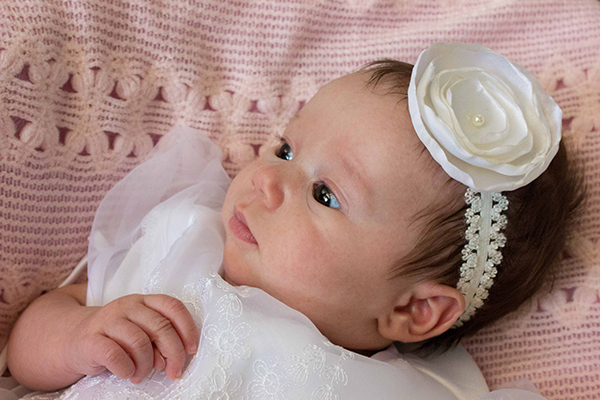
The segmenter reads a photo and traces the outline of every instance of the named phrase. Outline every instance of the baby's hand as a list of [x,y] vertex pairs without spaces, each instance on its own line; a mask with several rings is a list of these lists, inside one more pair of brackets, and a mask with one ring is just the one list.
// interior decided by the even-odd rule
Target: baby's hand
[[95,376],[107,369],[122,379],[128,379],[135,384],[139,383],[150,374],[152,369],[165,370],[168,377],[173,380],[179,379],[182,375],[186,354],[194,354],[198,347],[199,336],[197,328],[190,313],[181,301],[166,295],[139,295],[135,294],[119,298],[102,307],[92,307],[90,314],[81,324],[79,334],[75,340],[69,354],[70,359],[67,365],[73,365],[77,372]]

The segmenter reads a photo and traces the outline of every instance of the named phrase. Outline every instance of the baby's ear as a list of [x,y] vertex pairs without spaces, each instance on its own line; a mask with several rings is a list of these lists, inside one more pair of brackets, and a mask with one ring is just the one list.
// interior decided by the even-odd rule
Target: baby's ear
[[397,300],[393,309],[389,309],[378,318],[378,328],[381,335],[390,340],[408,343],[422,341],[440,335],[449,329],[464,311],[465,305],[464,296],[455,288],[433,282],[424,282],[416,285],[407,293],[403,293]]

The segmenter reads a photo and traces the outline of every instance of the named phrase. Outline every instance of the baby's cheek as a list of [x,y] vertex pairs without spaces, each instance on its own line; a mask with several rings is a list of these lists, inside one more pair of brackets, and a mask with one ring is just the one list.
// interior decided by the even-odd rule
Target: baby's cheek
[[302,281],[309,284],[318,285],[327,285],[338,280],[340,273],[343,272],[343,266],[348,256],[342,246],[323,237],[320,232],[315,230],[299,237],[293,249],[290,249],[290,255],[287,267],[289,273],[294,275],[297,281]]

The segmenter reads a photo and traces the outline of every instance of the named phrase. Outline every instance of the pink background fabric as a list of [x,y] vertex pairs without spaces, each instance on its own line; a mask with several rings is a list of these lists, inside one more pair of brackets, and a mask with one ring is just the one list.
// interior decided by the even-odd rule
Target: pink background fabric
[[107,191],[145,158],[162,135],[178,124],[204,130],[223,150],[223,165],[232,176],[256,155],[272,134],[281,131],[291,116],[325,83],[377,58],[390,57],[414,63],[419,53],[433,41],[480,42],[531,71],[562,108],[565,142],[584,169],[589,193],[588,208],[572,236],[552,291],[539,296],[517,313],[488,328],[465,343],[493,389],[520,378],[530,378],[548,399],[591,399],[600,397],[600,276],[598,239],[600,235],[600,2],[596,0],[542,0],[520,1],[480,0],[409,1],[367,0],[257,1],[209,0],[122,0],[92,1],[23,0],[0,2],[0,346],[21,310],[43,292],[57,287],[87,252],[87,240],[96,208]]

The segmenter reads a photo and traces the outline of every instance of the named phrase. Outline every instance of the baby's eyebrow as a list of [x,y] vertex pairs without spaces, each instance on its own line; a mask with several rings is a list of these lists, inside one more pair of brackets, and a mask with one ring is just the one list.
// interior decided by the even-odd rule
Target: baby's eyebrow
[[367,179],[359,172],[364,171],[364,168],[360,168],[360,166],[355,162],[345,157],[340,157],[341,162],[344,169],[348,174],[351,180],[359,185],[359,190],[357,194],[360,199],[365,200],[368,193],[372,193],[371,187]]

